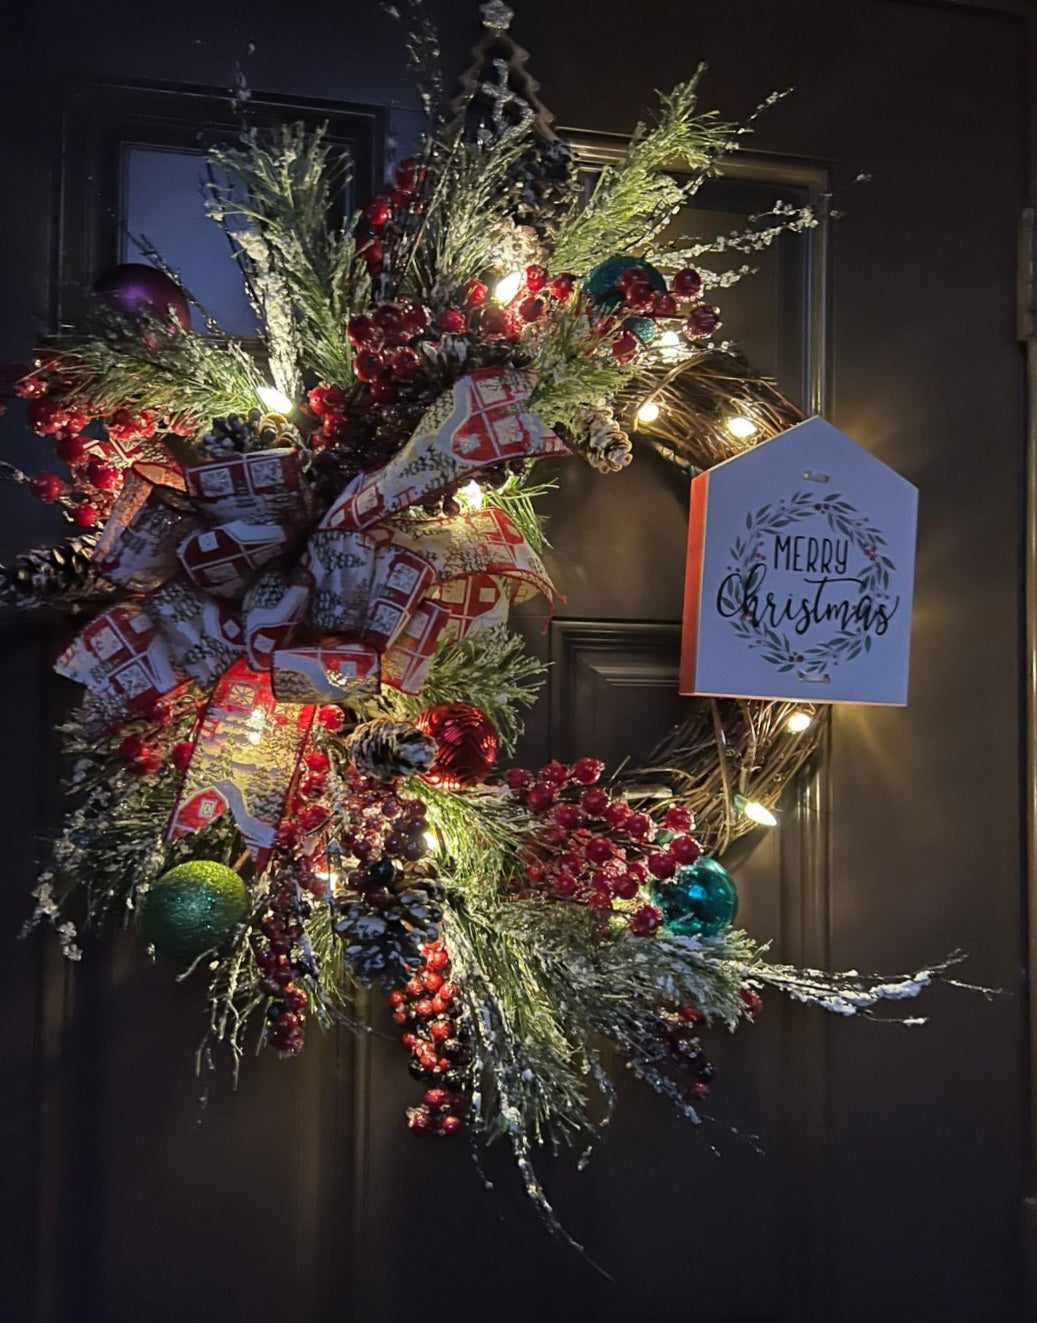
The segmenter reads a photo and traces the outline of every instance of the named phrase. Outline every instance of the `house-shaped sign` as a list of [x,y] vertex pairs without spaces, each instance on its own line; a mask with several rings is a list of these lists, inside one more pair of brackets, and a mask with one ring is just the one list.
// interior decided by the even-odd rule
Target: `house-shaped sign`
[[907,702],[910,632],[918,489],[824,420],[814,417],[699,475],[692,483],[680,685],[682,694],[901,705]]

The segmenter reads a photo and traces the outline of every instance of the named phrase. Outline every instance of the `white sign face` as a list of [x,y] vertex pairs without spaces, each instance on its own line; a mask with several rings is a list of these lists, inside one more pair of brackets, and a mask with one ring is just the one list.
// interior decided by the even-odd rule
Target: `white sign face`
[[822,419],[814,417],[693,479],[685,592],[681,685],[684,694],[902,705],[907,701],[909,651],[918,489]]

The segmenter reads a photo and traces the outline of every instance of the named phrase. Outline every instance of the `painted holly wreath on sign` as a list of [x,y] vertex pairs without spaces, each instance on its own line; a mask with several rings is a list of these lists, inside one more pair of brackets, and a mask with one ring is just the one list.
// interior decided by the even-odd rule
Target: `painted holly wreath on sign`
[[[819,500],[816,492],[796,491],[789,499],[767,504],[745,515],[745,533],[738,536],[730,550],[729,570],[717,593],[717,612],[730,620],[735,634],[782,674],[796,669],[800,678],[826,682],[829,670],[872,649],[873,640],[884,636],[900,602],[889,594],[890,574],[897,568],[887,552],[884,535],[837,492]],[[833,537],[785,533],[787,529],[822,515]],[[834,624],[838,628],[820,643],[808,644],[806,640]],[[767,582],[770,574],[780,575],[785,586],[776,592]],[[788,575],[798,576],[797,589],[787,591]],[[851,564],[851,547],[861,559]]]

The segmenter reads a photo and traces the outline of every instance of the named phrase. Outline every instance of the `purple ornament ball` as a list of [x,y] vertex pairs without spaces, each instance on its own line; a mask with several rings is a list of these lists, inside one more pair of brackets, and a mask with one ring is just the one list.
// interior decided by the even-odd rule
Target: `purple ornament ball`
[[190,307],[184,292],[176,282],[155,267],[137,263],[127,263],[113,267],[96,281],[94,288],[113,308],[129,316],[145,314],[176,329],[176,324],[185,331],[190,327]]

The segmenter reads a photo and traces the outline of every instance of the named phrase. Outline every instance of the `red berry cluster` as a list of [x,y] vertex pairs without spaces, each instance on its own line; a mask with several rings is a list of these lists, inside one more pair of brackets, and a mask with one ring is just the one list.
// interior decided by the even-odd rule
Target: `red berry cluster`
[[255,957],[260,974],[259,989],[270,998],[267,1009],[266,1042],[285,1055],[296,1055],[303,1047],[306,1019],[307,993],[294,979],[302,967],[301,962],[293,960],[292,952],[302,941],[303,921],[308,914],[308,906],[301,900],[293,880],[287,879],[279,884],[271,895],[269,910],[260,923],[262,938],[257,939]]
[[[62,361],[57,355],[43,354],[37,370],[22,369],[10,388],[13,394],[27,400],[26,419],[37,435],[53,437],[56,456],[70,468],[71,481],[50,472],[39,473],[30,480],[30,489],[43,503],[61,503],[70,519],[81,527],[92,528],[106,519],[123,482],[125,458],[137,446],[153,437],[160,430],[188,436],[194,429],[194,421],[185,416],[161,423],[154,411],[119,408],[103,420],[96,404],[75,399],[61,371]],[[84,434],[92,421],[103,425],[105,436],[95,437]]]
[[709,1086],[716,1076],[716,1068],[704,1052],[697,1028],[704,1020],[702,1013],[694,1005],[687,1005],[678,1012],[660,1012],[652,1027],[655,1040],[647,1053],[657,1065],[669,1065],[680,1083],[683,1100],[692,1104],[705,1100],[709,1093]]
[[689,833],[694,826],[691,811],[678,805],[667,808],[660,827],[648,814],[635,811],[597,785],[604,765],[594,758],[581,758],[570,766],[552,760],[536,775],[521,767],[507,772],[506,783],[511,791],[542,823],[524,848],[525,885],[537,893],[585,904],[603,916],[613,912],[619,902],[631,932],[647,937],[660,925],[661,914],[656,906],[639,902],[649,875],[658,879],[670,878],[681,864],[693,863],[702,850]]
[[396,793],[391,784],[362,776],[351,768],[345,777],[347,792],[340,803],[340,811],[349,828],[340,834],[339,841],[344,854],[356,860],[356,866],[346,875],[350,888],[361,894],[366,903],[376,909],[386,905],[399,878],[398,870],[423,859],[429,850],[424,839],[428,828],[426,804],[419,798],[406,798]]
[[468,1071],[472,1055],[459,1034],[458,987],[450,981],[451,960],[442,939],[422,947],[423,962],[405,987],[391,993],[389,998],[395,1023],[406,1028],[401,1040],[411,1053],[410,1071],[414,1077],[431,1083],[421,1105],[407,1109],[407,1124],[416,1133],[452,1134],[460,1130],[467,1103]]
[[421,191],[426,171],[413,159],[407,158],[396,167],[394,182],[370,199],[363,208],[363,215],[368,231],[358,244],[358,256],[366,265],[371,278],[376,278],[385,268],[387,258],[391,253],[410,219],[421,215],[424,208],[424,198]]
[[170,727],[195,716],[203,704],[201,700],[183,700],[180,692],[175,691],[159,697],[143,716],[148,728],[123,736],[115,751],[137,775],[149,775],[159,770],[168,759],[180,771],[186,770],[194,746],[192,741],[183,741],[170,746]]
[[[665,322],[683,316],[683,334],[691,341],[707,339],[721,327],[719,309],[699,301],[703,286],[701,274],[692,268],[683,268],[672,277],[668,292],[654,288],[643,267],[631,266],[617,277],[615,288],[621,299],[621,311],[613,316],[605,318],[598,324],[599,333],[619,332],[612,341],[612,353],[622,362],[633,361],[642,347],[642,340],[619,320],[623,311],[638,317]],[[681,302],[686,305],[682,313]]]

